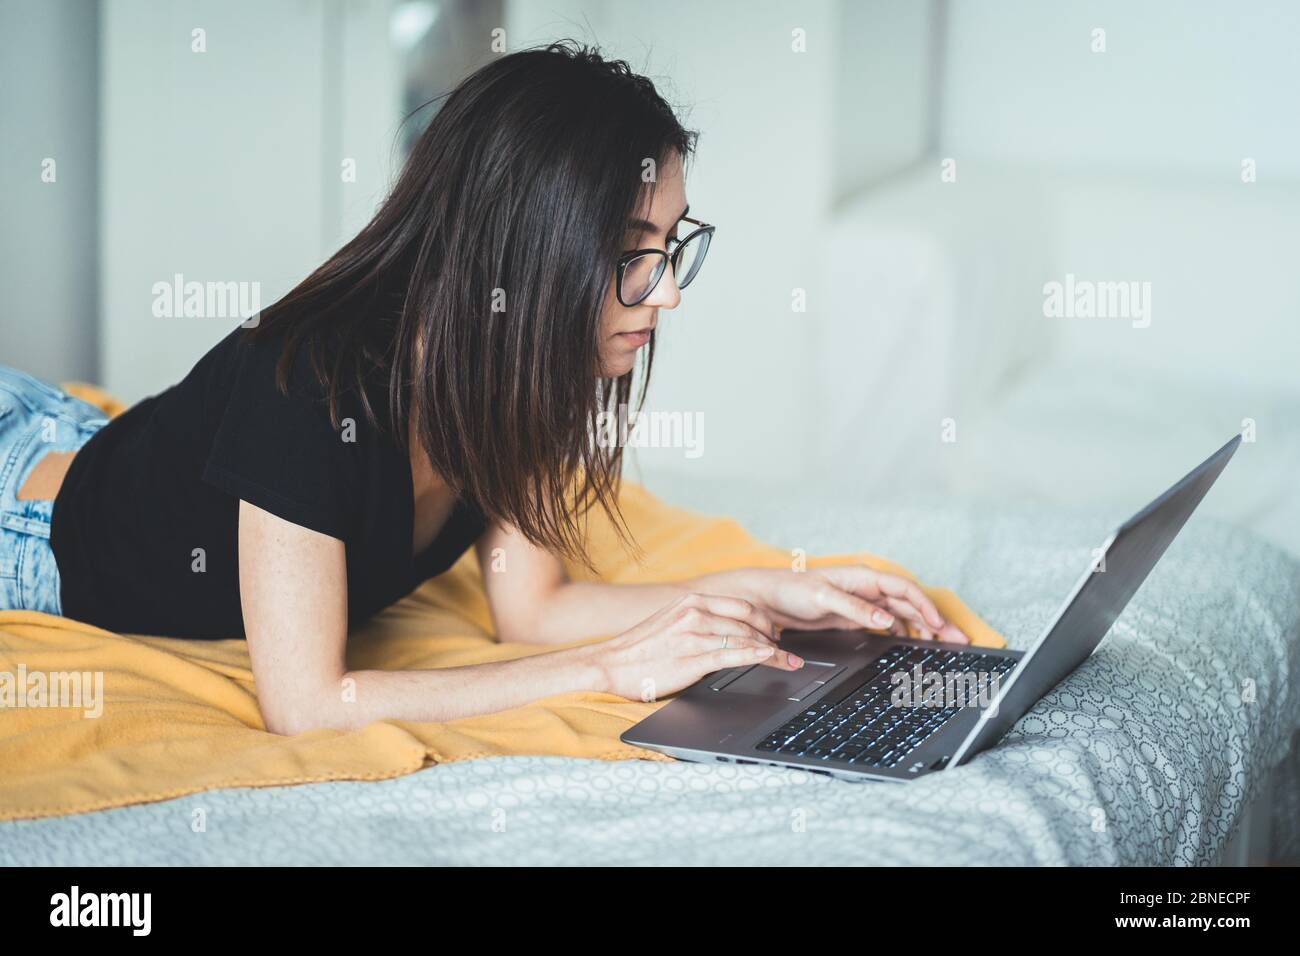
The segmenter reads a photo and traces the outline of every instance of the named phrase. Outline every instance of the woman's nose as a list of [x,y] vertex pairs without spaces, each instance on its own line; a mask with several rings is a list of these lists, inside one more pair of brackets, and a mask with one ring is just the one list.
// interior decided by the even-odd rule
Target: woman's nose
[[679,305],[681,298],[680,290],[676,283],[673,265],[669,263],[659,281],[650,295],[644,300],[642,304],[670,310],[674,309]]

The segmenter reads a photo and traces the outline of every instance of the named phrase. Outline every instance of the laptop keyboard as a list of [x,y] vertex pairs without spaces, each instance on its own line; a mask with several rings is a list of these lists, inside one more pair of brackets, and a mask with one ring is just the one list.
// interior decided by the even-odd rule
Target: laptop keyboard
[[758,744],[757,750],[847,763],[866,768],[894,768],[962,711],[961,706],[893,706],[890,699],[896,687],[890,676],[900,671],[911,673],[918,664],[926,675],[936,671],[944,675],[977,672],[1002,678],[1018,664],[1016,659],[970,651],[954,651],[943,648],[925,648],[899,644],[893,647],[859,674],[860,680],[848,681],[790,719]]

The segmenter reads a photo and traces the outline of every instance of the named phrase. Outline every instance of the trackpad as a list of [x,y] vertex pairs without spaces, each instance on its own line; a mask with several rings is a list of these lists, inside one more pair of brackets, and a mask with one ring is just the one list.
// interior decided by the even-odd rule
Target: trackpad
[[805,666],[796,671],[786,671],[767,666],[757,665],[712,685],[714,689],[727,693],[741,693],[759,696],[801,700],[817,692],[823,685],[839,675],[844,670],[844,666],[826,662],[806,660]]

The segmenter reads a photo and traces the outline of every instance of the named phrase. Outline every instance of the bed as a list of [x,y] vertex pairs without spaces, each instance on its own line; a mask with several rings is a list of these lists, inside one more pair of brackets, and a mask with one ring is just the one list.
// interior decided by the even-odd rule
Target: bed
[[[1093,657],[1038,704],[999,746],[961,767],[904,785],[849,783],[777,768],[525,756],[492,757],[439,766],[385,781],[216,790],[171,800],[68,816],[0,823],[0,865],[121,864],[717,864],[1202,865],[1250,861],[1295,862],[1300,855],[1295,738],[1300,722],[1300,564],[1280,550],[1233,526],[1198,515],[1177,540]],[[760,538],[822,552],[871,547],[956,590],[1018,649],[1030,645],[1111,525],[1126,515],[1025,505],[974,507],[923,498],[883,507],[829,500],[782,503],[765,490],[682,483],[651,487],[672,502],[739,516]]]

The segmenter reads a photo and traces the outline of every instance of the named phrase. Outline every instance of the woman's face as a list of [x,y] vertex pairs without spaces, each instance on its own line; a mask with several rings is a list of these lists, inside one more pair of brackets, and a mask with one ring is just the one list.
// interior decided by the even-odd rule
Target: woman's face
[[[649,342],[650,332],[657,325],[659,308],[674,309],[681,300],[671,262],[650,295],[634,307],[625,307],[618,299],[613,276],[610,280],[599,328],[601,377],[614,378],[624,375],[633,368],[637,351]],[[678,223],[687,208],[682,164],[675,154],[673,160],[659,168],[657,187],[647,209],[644,201],[638,217],[630,221],[624,251],[652,248],[666,250],[669,239],[678,238]]]

